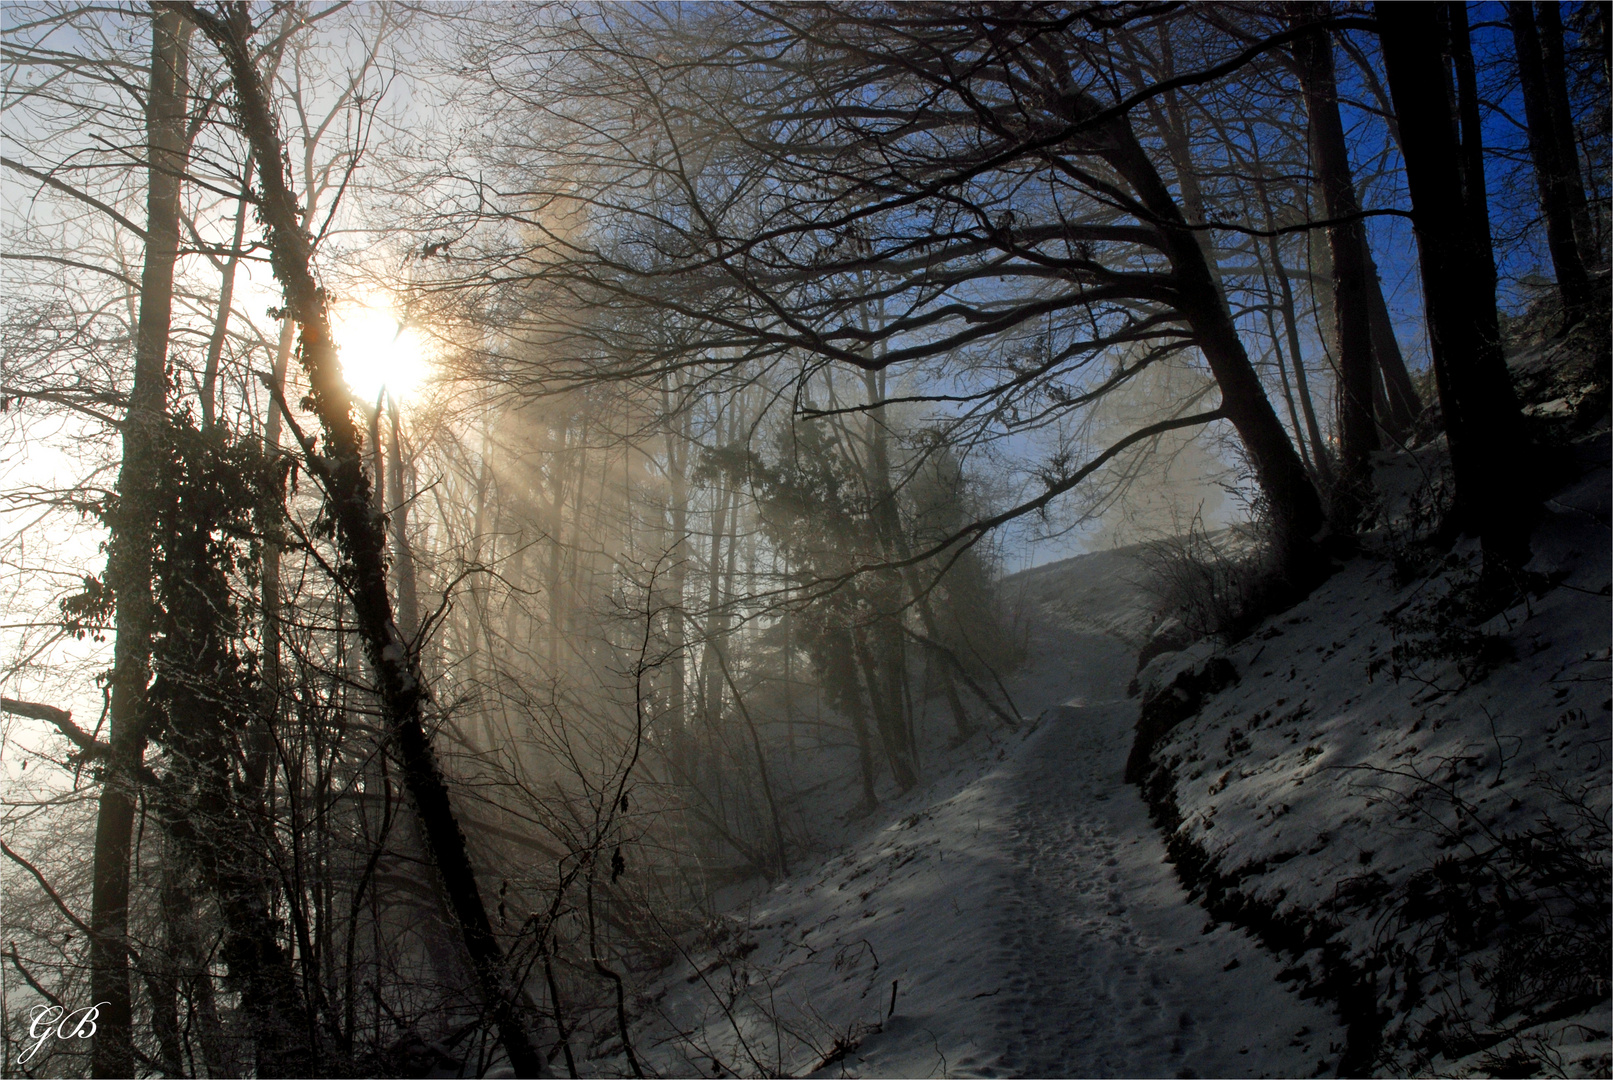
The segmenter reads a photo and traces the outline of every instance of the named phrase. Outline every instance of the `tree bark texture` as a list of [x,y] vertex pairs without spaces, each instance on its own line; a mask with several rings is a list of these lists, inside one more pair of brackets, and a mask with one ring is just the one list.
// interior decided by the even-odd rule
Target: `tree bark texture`
[[135,371],[123,433],[117,500],[110,519],[107,583],[115,597],[115,638],[108,735],[110,750],[105,762],[94,845],[90,953],[92,1000],[102,1004],[92,1051],[91,1071],[95,1077],[126,1077],[134,1074],[127,932],[130,862],[137,782],[147,743],[146,703],[153,627],[152,550],[159,471],[155,466],[166,425],[166,373],[184,160],[189,26],[177,12],[163,11],[153,15],[151,65],[146,114],[148,150],[147,227],[135,348]]

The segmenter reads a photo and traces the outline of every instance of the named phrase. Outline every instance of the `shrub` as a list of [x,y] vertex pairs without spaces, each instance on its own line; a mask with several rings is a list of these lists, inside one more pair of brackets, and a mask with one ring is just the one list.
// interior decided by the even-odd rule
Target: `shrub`
[[1393,565],[1395,585],[1405,586],[1433,569],[1454,538],[1451,532],[1454,486],[1448,463],[1442,460],[1434,462],[1432,470],[1422,475],[1415,487],[1396,498],[1381,490],[1373,515],[1382,525],[1386,551]]
[[1264,618],[1287,604],[1293,596],[1279,563],[1267,518],[1257,513],[1252,522],[1211,533],[1205,529],[1201,516],[1196,513],[1184,533],[1145,545],[1140,557],[1148,575],[1143,587],[1159,601],[1162,610],[1181,619],[1193,639],[1215,635],[1231,643],[1245,637]]

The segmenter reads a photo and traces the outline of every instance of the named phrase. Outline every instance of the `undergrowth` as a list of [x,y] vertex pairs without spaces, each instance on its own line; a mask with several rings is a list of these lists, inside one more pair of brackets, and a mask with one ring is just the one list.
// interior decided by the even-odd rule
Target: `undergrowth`
[[1147,544],[1139,556],[1148,576],[1144,587],[1158,600],[1160,609],[1180,619],[1193,639],[1215,636],[1232,643],[1246,637],[1260,621],[1289,602],[1292,592],[1280,565],[1268,517],[1256,506],[1250,522],[1213,533],[1206,529],[1201,514],[1196,513],[1183,533]]
[[1544,809],[1527,828],[1499,829],[1457,787],[1487,761],[1483,753],[1445,760],[1438,776],[1409,769],[1373,770],[1383,782],[1374,786],[1412,812],[1445,853],[1391,887],[1371,873],[1341,884],[1332,913],[1374,918],[1375,940],[1366,969],[1376,971],[1386,999],[1393,999],[1396,1020],[1385,1027],[1375,1067],[1428,1072],[1440,1057],[1449,1062],[1485,1051],[1491,1075],[1550,1075],[1561,1072],[1546,1040],[1521,1038],[1530,1027],[1579,1014],[1610,998],[1612,835],[1606,804],[1607,780],[1573,791],[1542,774],[1528,785],[1543,796]]
[[[1383,615],[1379,621],[1388,629],[1394,642],[1387,656],[1372,661],[1369,675],[1386,666],[1393,680],[1412,679],[1443,691],[1454,692],[1480,680],[1511,655],[1507,639],[1483,629],[1487,621],[1497,613],[1494,593],[1468,561],[1453,553],[1445,558],[1442,573],[1429,579],[1428,587]],[[1441,686],[1427,670],[1431,665],[1453,664],[1460,681],[1457,686]]]

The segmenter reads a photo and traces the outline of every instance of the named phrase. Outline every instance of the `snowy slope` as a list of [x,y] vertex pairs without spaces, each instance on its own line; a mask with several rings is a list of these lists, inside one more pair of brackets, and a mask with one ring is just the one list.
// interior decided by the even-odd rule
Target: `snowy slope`
[[[1212,930],[1176,880],[1140,796],[1120,779],[1137,709],[1122,694],[1133,668],[1134,644],[1095,632],[1094,622],[1144,624],[1135,590],[1116,571],[1124,558],[1105,555],[1040,568],[1026,607],[1032,661],[1011,686],[1022,713],[1039,718],[1034,728],[961,747],[950,770],[882,811],[844,854],[798,874],[745,905],[644,997],[639,1049],[665,1075],[759,1074],[893,1076],[1330,1075],[1343,1045],[1343,1032],[1329,1009],[1300,997],[1277,979],[1278,964],[1243,932],[1224,926]],[[1071,586],[1094,592],[1084,622],[1061,604]]]
[[[1466,636],[1443,599],[1471,577],[1472,547],[1460,547],[1439,567],[1397,582],[1392,549],[1355,560],[1302,604],[1270,620],[1250,638],[1220,653],[1239,677],[1155,747],[1148,790],[1178,862],[1210,910],[1262,933],[1301,958],[1290,974],[1330,987],[1351,1019],[1350,1069],[1388,1072],[1593,1075],[1608,1074],[1607,832],[1609,779],[1609,443],[1605,431],[1574,446],[1575,464],[1534,537],[1532,565],[1551,585]],[[1404,455],[1383,462],[1385,469],[1416,467]]]
[[[1023,607],[1034,609],[1034,625],[1043,635],[1058,628],[1073,633],[1111,638],[1128,647],[1134,655],[1158,620],[1146,590],[1147,569],[1138,558],[1138,547],[1128,547],[1092,553],[1033,568],[1013,575],[1004,582],[1004,593]],[[1074,649],[1060,654],[1051,650],[1046,656],[1055,663],[1071,660],[1079,664],[1086,650]],[[1095,673],[1088,677],[1100,680],[1104,675]]]

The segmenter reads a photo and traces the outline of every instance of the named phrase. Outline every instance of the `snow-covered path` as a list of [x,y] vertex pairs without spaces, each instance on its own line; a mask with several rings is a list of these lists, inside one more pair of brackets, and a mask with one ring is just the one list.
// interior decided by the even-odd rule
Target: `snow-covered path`
[[1004,786],[1015,793],[1009,832],[1011,840],[997,928],[1001,947],[994,957],[1004,989],[992,1001],[1001,1051],[994,1072],[1030,1076],[1299,1076],[1330,1072],[1343,1037],[1333,1016],[1277,982],[1278,965],[1242,933],[1219,928],[1203,934],[1208,919],[1177,884],[1136,790],[1119,783],[1135,706],[1125,703],[1055,710],[1015,759]]
[[[849,852],[765,894],[748,912],[748,938],[758,946],[743,962],[692,985],[679,976],[660,1010],[684,1034],[662,1042],[661,1072],[712,1075],[711,1058],[738,1072],[834,1076],[1306,1076],[1332,1073],[1344,1035],[1333,1013],[1278,981],[1279,964],[1242,932],[1221,926],[1205,932],[1209,920],[1177,883],[1139,796],[1120,779],[1136,705],[1121,703],[1051,709],[1034,732],[982,774],[957,780],[952,794],[871,833]],[[733,990],[743,972],[737,1027],[711,1002]],[[774,1016],[804,1041],[779,1038]],[[888,1010],[892,981],[900,987],[893,1014]],[[732,1036],[736,1029],[748,1033],[743,1049]],[[836,1057],[836,1041],[854,1048]]]
[[1332,1073],[1345,1038],[1330,1009],[1303,999],[1277,977],[1280,965],[1241,931],[1215,926],[1179,885],[1137,790],[1121,781],[1137,706],[1122,696],[1133,654],[1113,638],[1044,617],[1029,626],[1030,662],[1011,684],[1023,714],[1041,717],[1033,730],[962,751],[947,773],[935,762],[929,784],[890,804],[844,852],[783,882],[748,905],[726,950],[694,957],[709,974],[694,976],[683,966],[655,999],[661,1025],[655,1064],[663,1074],[759,1073],[831,1076],[1307,1076]]

